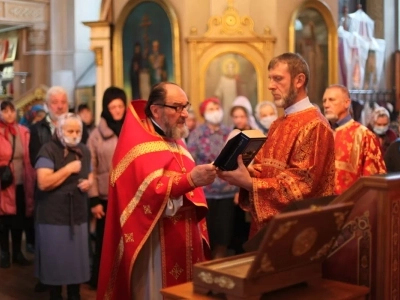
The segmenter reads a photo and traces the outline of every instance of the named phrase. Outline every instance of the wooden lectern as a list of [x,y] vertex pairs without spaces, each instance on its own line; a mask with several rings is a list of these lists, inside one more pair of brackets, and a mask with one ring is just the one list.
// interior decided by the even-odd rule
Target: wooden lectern
[[193,270],[193,282],[194,292],[205,295],[210,292],[224,294],[227,299],[260,299],[264,293],[274,291],[301,283],[314,281],[321,278],[321,262],[325,259],[352,210],[353,204],[347,202],[339,204],[309,209],[277,215],[272,218],[262,241],[257,251],[237,256],[196,264]]
[[332,203],[339,203],[354,202],[354,207],[331,251],[329,256],[323,264],[323,276],[326,278],[369,287],[370,291],[370,299],[380,300],[399,299],[400,285],[399,263],[400,259],[400,243],[399,239],[400,215],[400,173],[392,175],[383,175],[360,178],[353,186],[344,193],[336,198]]

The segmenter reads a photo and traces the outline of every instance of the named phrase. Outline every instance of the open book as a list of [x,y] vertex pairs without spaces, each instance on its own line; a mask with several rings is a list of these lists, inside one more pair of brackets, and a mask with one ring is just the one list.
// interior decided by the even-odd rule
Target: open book
[[248,166],[265,142],[267,137],[259,130],[246,130],[242,131],[235,129],[230,133],[224,146],[220,153],[214,162],[215,166],[224,171],[230,171],[234,170],[238,167],[237,160],[238,156],[242,154],[243,163]]

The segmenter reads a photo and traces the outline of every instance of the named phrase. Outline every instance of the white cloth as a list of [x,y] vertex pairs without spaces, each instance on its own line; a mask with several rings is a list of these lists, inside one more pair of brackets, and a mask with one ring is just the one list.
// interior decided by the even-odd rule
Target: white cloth
[[161,251],[159,232],[159,224],[157,223],[138,255],[134,264],[131,277],[131,300],[145,300],[143,299],[159,300],[163,299],[160,292],[162,288]]

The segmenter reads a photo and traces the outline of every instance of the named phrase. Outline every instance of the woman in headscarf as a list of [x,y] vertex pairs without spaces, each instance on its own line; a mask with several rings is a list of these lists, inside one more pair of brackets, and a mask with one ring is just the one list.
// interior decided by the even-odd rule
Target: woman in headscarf
[[1,253],[0,268],[10,268],[10,256],[9,233],[11,230],[12,244],[12,262],[22,265],[29,265],[30,263],[24,256],[21,251],[21,244],[24,221],[26,216],[32,216],[33,212],[34,171],[31,165],[29,157],[29,144],[30,134],[26,127],[16,124],[16,111],[14,105],[11,101],[3,101],[0,106],[1,110],[0,117],[0,165],[2,169],[7,166],[11,168],[12,182],[9,186],[5,186],[4,181],[2,187],[0,181],[0,243]]
[[90,274],[88,235],[88,217],[87,192],[92,184],[90,153],[86,146],[80,142],[82,137],[82,123],[78,115],[70,113],[59,116],[55,133],[52,140],[42,146],[37,157],[35,165],[37,172],[38,194],[35,213],[36,233],[35,274],[41,282],[49,286],[51,300],[61,300],[62,285],[67,285],[68,300],[80,300],[80,284],[89,280]]
[[95,254],[93,259],[92,274],[89,284],[92,288],[96,288],[98,279],[99,268],[103,239],[107,206],[109,175],[112,159],[118,140],[119,135],[124,121],[126,109],[126,104],[127,98],[125,93],[122,89],[115,87],[110,87],[103,93],[102,111],[101,118],[98,127],[94,129],[89,138],[87,144],[91,152],[92,160],[93,174],[94,178],[93,185],[89,191],[91,211],[93,215],[97,220],[96,225],[96,231]]
[[[249,128],[238,129],[242,130],[247,129],[259,129],[259,127],[253,115],[253,111],[252,106],[250,102],[246,97],[242,96],[238,96],[232,103],[231,110],[231,118],[234,111],[238,107],[239,107],[243,110],[247,117],[247,123]],[[234,127],[237,128],[237,127],[234,123]]]
[[29,128],[32,125],[41,120],[46,116],[46,112],[43,106],[38,104],[33,106],[24,114],[19,123]]
[[272,124],[278,117],[278,113],[277,109],[275,105],[272,101],[265,101],[258,103],[255,109],[255,116],[257,120],[260,124],[261,129],[263,130],[264,134],[267,134]]
[[[209,210],[207,217],[207,226],[213,258],[220,258],[228,255],[228,250],[233,234],[234,203],[233,202],[235,193],[239,190],[237,187],[231,185],[217,177],[212,184],[203,187]],[[227,126],[222,123],[223,119],[223,110],[219,99],[215,98],[208,98],[201,103],[200,108],[200,113],[204,118],[205,122],[193,130],[189,137],[188,144],[188,149],[194,159],[195,163],[199,165],[212,162],[216,159],[228,137],[230,130]]]

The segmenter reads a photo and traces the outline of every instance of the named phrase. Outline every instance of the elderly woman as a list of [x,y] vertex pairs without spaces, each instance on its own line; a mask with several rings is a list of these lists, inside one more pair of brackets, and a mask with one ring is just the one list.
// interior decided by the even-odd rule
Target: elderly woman
[[[213,258],[218,258],[226,256],[229,244],[233,235],[234,203],[234,196],[238,189],[217,177],[214,182],[210,185],[203,187],[209,209],[207,217],[207,225],[212,253]],[[212,162],[216,159],[222,148],[231,130],[222,123],[223,119],[223,111],[219,99],[215,98],[210,98],[203,101],[200,107],[200,114],[205,118],[205,123],[200,125],[193,130],[189,137],[188,145],[188,149],[197,164],[204,164]]]
[[31,263],[26,260],[21,251],[21,246],[22,234],[25,216],[32,216],[33,210],[34,171],[30,163],[28,146],[30,136],[27,128],[16,123],[16,111],[12,101],[3,101],[0,106],[1,110],[0,117],[0,163],[1,169],[7,168],[11,168],[12,180],[7,187],[5,182],[0,183],[1,188],[0,193],[0,243],[1,253],[0,268],[6,268],[10,267],[10,256],[9,233],[11,230],[12,244],[12,262],[22,265],[27,265]]
[[397,138],[396,133],[389,127],[390,121],[390,116],[389,112],[386,108],[382,107],[376,107],[371,118],[370,124],[368,124],[367,128],[374,132],[380,142],[382,155],[385,155],[386,151],[392,142],[394,142]]
[[67,285],[68,300],[80,299],[79,284],[88,281],[90,277],[88,238],[88,217],[87,192],[92,184],[91,164],[89,150],[81,143],[82,131],[82,122],[76,114],[67,113],[59,117],[56,130],[52,140],[42,146],[37,157],[35,165],[37,173],[38,194],[35,214],[36,230],[36,239],[35,272],[40,281],[49,286],[51,300],[62,299],[61,295],[62,285]]
[[265,134],[267,134],[272,124],[278,117],[278,112],[276,107],[274,103],[270,101],[264,101],[259,103],[258,103],[255,109],[255,116],[257,120],[261,126],[261,128]]

